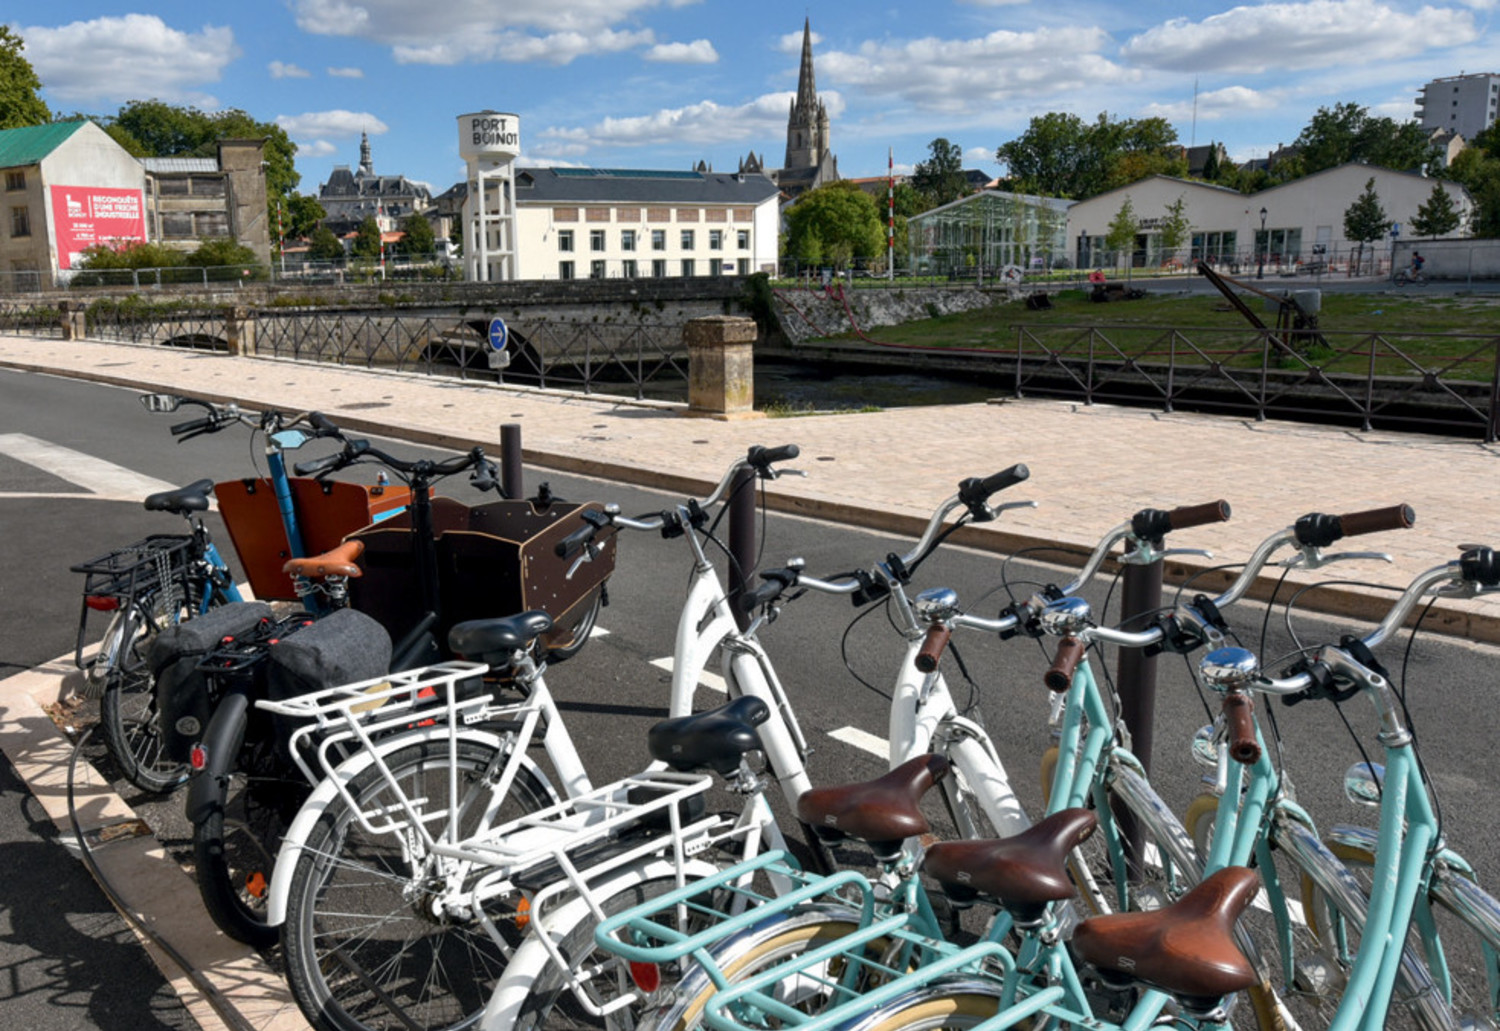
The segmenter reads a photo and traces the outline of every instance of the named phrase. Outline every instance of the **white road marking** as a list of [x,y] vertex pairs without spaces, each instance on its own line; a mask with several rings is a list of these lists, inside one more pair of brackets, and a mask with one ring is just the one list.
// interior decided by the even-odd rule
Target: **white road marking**
[[885,761],[889,756],[889,744],[887,740],[853,727],[843,727],[830,732],[828,736],[838,741],[874,755]]
[[[724,679],[718,675],[704,671],[700,673],[699,680],[700,685],[716,692],[727,694],[727,685]],[[649,661],[651,665],[670,673],[674,672],[674,660],[670,656]]]
[[[83,488],[96,495],[114,500],[142,501],[149,494],[176,489],[179,485],[155,479],[81,452],[19,433],[0,434],[0,452]],[[58,496],[53,493],[40,496]]]

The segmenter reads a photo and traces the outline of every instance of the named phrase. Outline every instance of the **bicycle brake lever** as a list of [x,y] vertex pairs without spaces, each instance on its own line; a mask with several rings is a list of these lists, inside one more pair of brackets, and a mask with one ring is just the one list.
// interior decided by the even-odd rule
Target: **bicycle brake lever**
[[593,560],[599,554],[600,548],[591,542],[585,546],[583,553],[573,562],[565,576],[565,579],[570,580],[582,565]]
[[1014,509],[1027,508],[1035,508],[1039,507],[1039,503],[1033,500],[1023,500],[1019,501],[1005,502],[998,505],[989,506],[991,512],[997,515],[1002,512]]
[[1212,550],[1197,548],[1172,548],[1157,552],[1158,557],[1165,557],[1177,555],[1190,555],[1209,559],[1213,558],[1213,554]]
[[1277,564],[1289,569],[1303,567],[1313,570],[1338,561],[1366,559],[1378,560],[1393,564],[1394,558],[1388,553],[1374,551],[1360,552],[1346,552],[1324,555],[1317,548],[1309,548]]
[[773,468],[769,470],[769,478],[774,480],[783,476],[796,476],[805,478],[809,475],[805,470],[785,468]]

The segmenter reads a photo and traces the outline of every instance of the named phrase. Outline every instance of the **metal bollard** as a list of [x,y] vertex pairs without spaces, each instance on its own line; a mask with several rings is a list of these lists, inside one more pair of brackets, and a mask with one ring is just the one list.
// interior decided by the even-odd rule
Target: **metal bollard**
[[522,463],[521,424],[510,423],[501,425],[501,486],[506,498],[519,499],[524,496],[524,485]]
[[[1116,674],[1120,698],[1121,718],[1130,737],[1132,753],[1139,759],[1144,769],[1149,775],[1153,748],[1157,657],[1145,655],[1141,648],[1122,648],[1119,653]],[[1122,578],[1120,626],[1134,626],[1132,621],[1160,610],[1163,579],[1163,562],[1159,560],[1150,564],[1125,566]],[[1131,814],[1122,810],[1116,813],[1134,880],[1138,873],[1137,857],[1141,854],[1141,832]]]

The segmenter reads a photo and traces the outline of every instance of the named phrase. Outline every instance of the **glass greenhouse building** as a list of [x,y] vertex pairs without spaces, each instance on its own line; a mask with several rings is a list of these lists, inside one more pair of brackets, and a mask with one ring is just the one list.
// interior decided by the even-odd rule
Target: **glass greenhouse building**
[[985,190],[915,216],[908,221],[909,267],[914,274],[989,278],[1000,276],[1007,267],[1015,266],[1028,271],[1068,266],[1066,235],[1068,209],[1074,201],[989,190]]

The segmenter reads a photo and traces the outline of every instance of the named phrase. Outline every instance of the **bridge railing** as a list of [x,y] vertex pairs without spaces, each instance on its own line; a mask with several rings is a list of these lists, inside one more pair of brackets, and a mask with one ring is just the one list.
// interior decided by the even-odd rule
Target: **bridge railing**
[[43,337],[63,337],[61,309],[52,306],[0,301],[0,333],[9,333]]
[[169,303],[139,303],[128,299],[123,302],[95,302],[84,309],[84,334],[91,338],[139,343],[158,344],[221,351],[227,351],[227,325],[232,308],[183,306]]
[[1487,443],[1500,439],[1500,334],[1301,332],[1114,326],[1047,326],[1046,330],[1019,326],[1013,351],[1015,396],[1042,395],[1158,407],[1168,412],[1182,408],[1267,417],[1350,422],[1361,427],[1481,435]]

